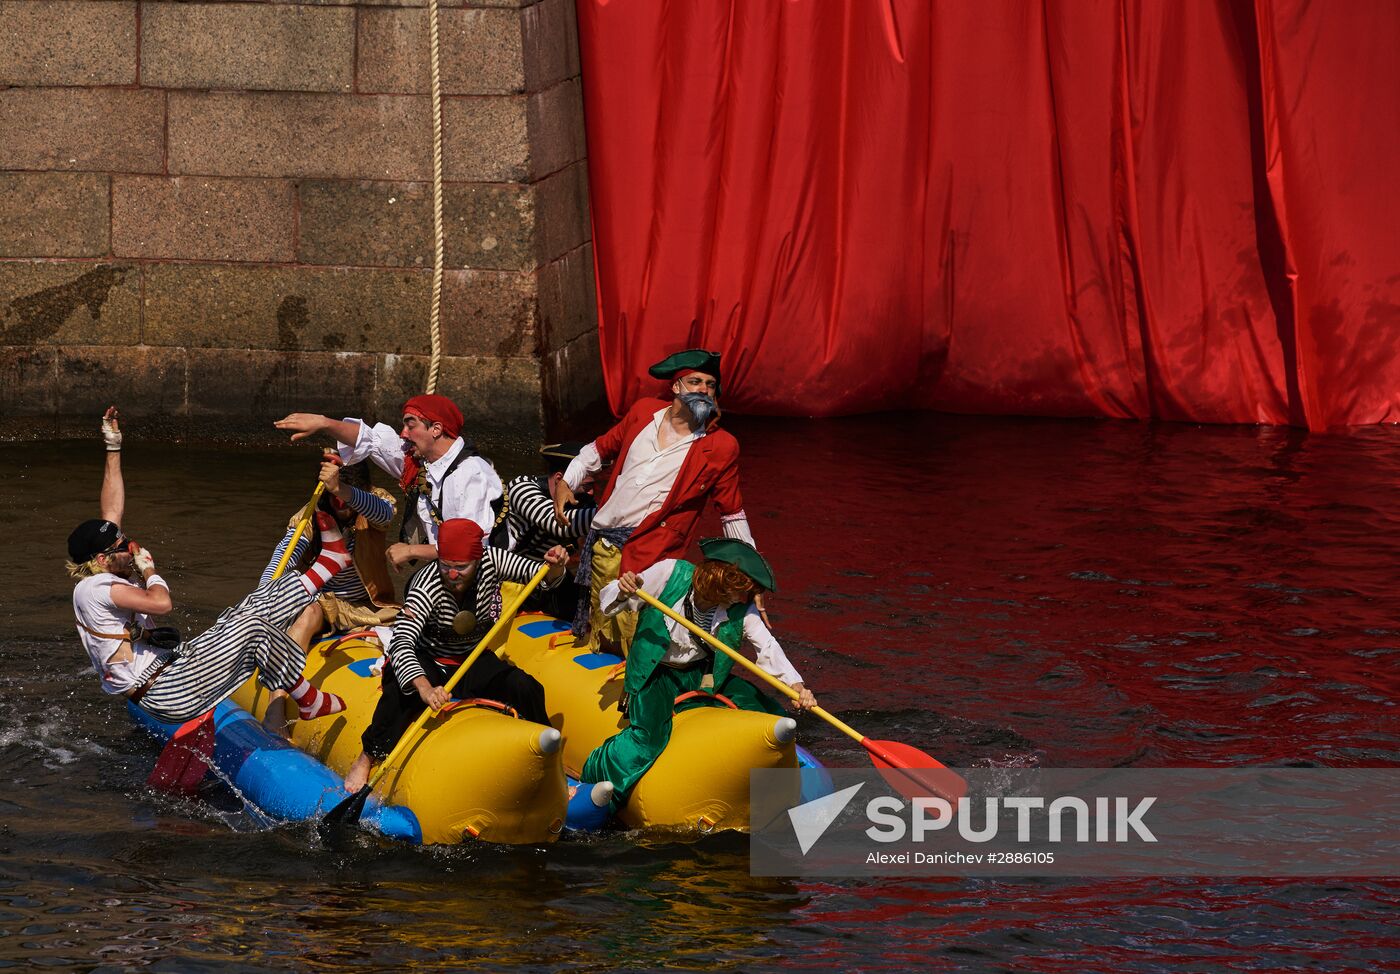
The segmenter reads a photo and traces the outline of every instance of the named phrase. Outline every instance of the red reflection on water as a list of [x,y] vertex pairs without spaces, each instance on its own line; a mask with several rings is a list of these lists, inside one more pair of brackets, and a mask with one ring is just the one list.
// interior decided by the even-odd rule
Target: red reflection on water
[[773,602],[774,625],[823,703],[869,735],[904,740],[951,764],[1011,762],[1069,766],[1211,765],[1305,760],[1335,766],[1396,763],[1400,756],[1395,723],[1400,606],[1390,566],[1398,522],[1389,505],[1400,470],[1400,434],[1388,428],[1318,436],[1294,430],[926,415],[869,417],[810,423],[745,419],[732,424],[743,447],[743,489],[756,540],[775,566],[780,590]]

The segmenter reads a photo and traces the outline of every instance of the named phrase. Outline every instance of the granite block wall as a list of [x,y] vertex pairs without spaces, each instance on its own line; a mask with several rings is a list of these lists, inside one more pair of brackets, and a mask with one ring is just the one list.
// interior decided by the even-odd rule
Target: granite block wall
[[[0,0],[0,435],[87,428],[94,410],[111,398],[176,435],[265,429],[269,420],[293,408],[394,418],[401,398],[422,390],[428,357],[432,251],[428,20],[423,0],[195,2],[184,0]],[[602,399],[574,0],[444,0],[441,12],[446,234],[440,391],[456,397],[472,425],[506,427],[530,437],[597,408]]]

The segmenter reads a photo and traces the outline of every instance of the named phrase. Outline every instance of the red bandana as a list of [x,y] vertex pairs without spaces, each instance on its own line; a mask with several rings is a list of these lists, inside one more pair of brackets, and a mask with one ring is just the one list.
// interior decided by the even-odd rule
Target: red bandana
[[[457,406],[447,397],[434,394],[426,394],[410,398],[403,406],[402,413],[415,415],[429,423],[439,423],[443,428],[444,434],[450,438],[459,437],[463,424],[463,417]],[[400,480],[400,487],[406,491],[415,483],[422,468],[422,462],[410,452],[405,457],[404,470]]]
[[480,526],[472,520],[461,518],[444,520],[439,526],[437,549],[440,560],[452,562],[470,562],[479,560],[483,554],[483,532]]

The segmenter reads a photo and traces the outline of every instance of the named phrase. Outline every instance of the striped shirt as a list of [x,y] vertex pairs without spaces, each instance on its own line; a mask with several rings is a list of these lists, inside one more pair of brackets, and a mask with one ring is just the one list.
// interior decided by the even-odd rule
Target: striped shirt
[[[357,514],[365,517],[368,523],[376,527],[385,527],[394,517],[394,504],[371,492],[352,486],[350,502],[346,505]],[[322,590],[354,605],[370,603],[370,596],[353,562],[333,577]],[[289,527],[263,572],[259,582],[260,588],[268,584],[295,529],[294,525]],[[302,563],[312,543],[310,528],[299,539],[288,564],[294,566]],[[347,549],[353,554],[355,543],[354,531],[345,531]]]
[[547,477],[523,475],[510,480],[506,486],[507,507],[506,522],[509,532],[509,550],[531,558],[542,560],[545,552],[555,545],[566,545],[586,535],[591,525],[596,508],[592,506],[575,508],[566,512],[570,523],[567,529],[561,527],[554,515],[554,503],[547,486]]
[[[419,648],[427,656],[459,663],[468,656],[500,616],[502,606],[501,581],[528,582],[541,566],[541,562],[496,548],[485,548],[473,589],[468,589],[461,602],[443,585],[437,561],[426,563],[411,577],[405,592],[403,608],[394,625],[388,655],[399,684],[405,693],[412,692],[414,678],[426,676],[418,657]],[[475,612],[476,625],[470,633],[460,636],[453,628],[454,617],[465,608]],[[540,588],[552,588],[550,581],[544,581]]]

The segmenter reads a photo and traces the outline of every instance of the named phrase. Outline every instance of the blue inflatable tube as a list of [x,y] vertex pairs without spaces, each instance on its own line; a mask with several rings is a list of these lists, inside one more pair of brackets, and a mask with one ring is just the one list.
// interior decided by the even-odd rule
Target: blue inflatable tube
[[[247,801],[272,818],[283,821],[305,821],[318,818],[347,797],[341,777],[287,741],[266,731],[252,715],[228,699],[214,709],[215,732],[214,767]],[[415,814],[407,807],[382,805],[371,796],[366,803],[361,820],[388,837],[421,845],[421,830]],[[135,721],[162,741],[168,741],[180,725],[161,722],[134,704],[127,705]]]
[[801,782],[800,801],[806,803],[831,794],[835,789],[830,773],[810,751],[799,745],[796,749]]

